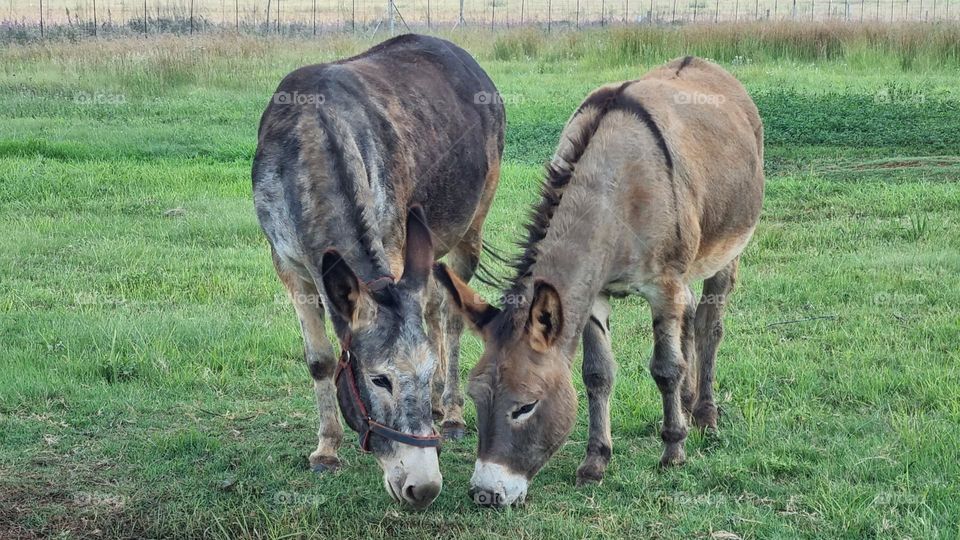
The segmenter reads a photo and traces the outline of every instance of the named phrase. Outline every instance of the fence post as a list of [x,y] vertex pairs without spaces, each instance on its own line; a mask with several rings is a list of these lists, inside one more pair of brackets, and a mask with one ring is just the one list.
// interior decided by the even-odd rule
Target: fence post
[[579,21],[580,9],[580,0],[577,0],[576,7],[576,27],[579,31],[580,27]]
[[194,0],[190,0],[190,34],[193,35],[194,31]]
[[601,0],[601,27],[603,27],[605,22],[605,0]]
[[44,21],[43,4],[43,0],[40,0],[40,28],[41,38],[45,37],[44,36]]
[[97,17],[96,4],[96,0],[93,0],[93,30],[94,38],[95,36],[96,38],[98,29],[97,28]]
[[281,0],[277,0],[277,6],[276,21],[277,33],[279,36],[281,29],[281,23],[280,19],[281,7]]
[[719,12],[719,4],[720,0],[716,0],[715,18],[714,22],[716,23],[718,22]]
[[548,0],[548,33],[550,33],[552,28],[552,0]]
[[735,0],[735,23],[738,22],[738,16],[739,0]]
[[269,18],[271,10],[271,0],[267,0],[266,11],[265,22],[264,33],[265,35],[269,34],[270,28]]
[[793,0],[792,13],[792,19],[796,19],[797,10],[796,5],[796,1],[798,0]]
[[459,17],[458,26],[462,27],[463,26],[465,25],[464,14],[464,0],[460,0],[459,5]]
[[694,0],[694,5],[693,18],[693,22],[696,22],[696,20],[699,4],[699,0]]
[[674,0],[673,5],[671,21],[671,25],[672,24],[676,22],[676,12],[677,0]]
[[755,20],[759,20],[759,0],[756,0],[755,9]]
[[395,24],[394,9],[393,0],[387,0],[388,20],[388,27],[389,33],[392,37],[395,33]]
[[144,8],[144,20],[143,29],[145,37],[148,33],[148,28],[147,23],[148,15],[147,8],[148,10],[147,4],[147,0],[144,0],[143,6]]
[[492,32],[494,28],[495,16],[495,0],[491,0],[491,19],[490,28]]

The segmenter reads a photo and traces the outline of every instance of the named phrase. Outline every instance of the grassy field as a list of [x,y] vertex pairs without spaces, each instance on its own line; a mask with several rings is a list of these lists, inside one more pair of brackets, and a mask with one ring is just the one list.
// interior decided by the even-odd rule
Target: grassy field
[[[581,391],[581,418],[568,443],[534,482],[527,506],[498,512],[477,509],[466,494],[476,436],[446,446],[441,458],[445,489],[431,509],[410,513],[388,501],[373,457],[359,454],[351,434],[340,452],[346,466],[334,476],[316,477],[307,470],[305,455],[316,445],[311,383],[302,362],[298,325],[274,272],[250,202],[249,173],[259,115],[280,78],[294,67],[359,51],[367,44],[337,37],[319,41],[257,41],[245,38],[159,39],[0,48],[0,418],[0,538],[35,537],[426,537],[871,538],[952,538],[960,535],[960,279],[960,62],[945,29],[903,41],[895,29],[821,48],[799,38],[780,48],[748,28],[722,30],[737,40],[686,40],[653,31],[573,34],[549,40],[538,34],[460,35],[506,96],[509,124],[502,184],[486,229],[490,243],[509,250],[565,118],[588,91],[601,83],[637,77],[651,66],[689,51],[714,57],[743,81],[759,106],[766,128],[767,194],[762,222],[744,256],[718,361],[719,436],[689,438],[687,466],[659,471],[661,399],[646,369],[652,346],[648,309],[640,299],[617,300],[612,323],[619,374],[613,401],[614,456],[603,485],[576,489],[573,475],[586,446],[585,401]],[[479,356],[479,341],[464,338],[464,375]]]

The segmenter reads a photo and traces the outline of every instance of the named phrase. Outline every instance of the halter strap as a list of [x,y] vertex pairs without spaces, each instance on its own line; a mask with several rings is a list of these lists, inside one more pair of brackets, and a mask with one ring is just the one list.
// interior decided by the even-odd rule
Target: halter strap
[[360,446],[362,451],[370,452],[370,434],[374,433],[392,441],[420,448],[436,448],[440,451],[441,438],[435,432],[431,435],[423,436],[401,432],[372,419],[368,412],[360,394],[351,362],[352,356],[349,348],[350,338],[343,343],[343,351],[339,360],[334,378],[337,385],[342,374],[346,372],[348,379],[348,385],[350,396],[357,407],[366,425],[360,435]]

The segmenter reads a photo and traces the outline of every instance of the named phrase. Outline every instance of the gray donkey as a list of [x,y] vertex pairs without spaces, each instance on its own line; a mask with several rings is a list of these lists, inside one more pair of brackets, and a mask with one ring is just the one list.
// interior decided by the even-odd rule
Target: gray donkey
[[[482,226],[497,186],[504,140],[505,113],[493,83],[470,55],[447,40],[404,34],[349,59],[298,69],[283,79],[262,117],[252,175],[256,213],[271,247],[274,265],[295,306],[304,339],[306,362],[313,379],[319,416],[318,446],[308,459],[315,472],[335,470],[340,464],[337,453],[343,435],[335,398],[349,426],[360,434],[362,448],[373,453],[384,471],[385,488],[394,499],[422,509],[435,499],[443,485],[438,462],[439,436],[434,432],[431,403],[442,413],[444,437],[463,437],[464,426],[458,376],[459,341],[463,323],[460,315],[446,316],[443,292],[432,280],[430,268],[443,255],[464,279],[469,279],[478,267]],[[324,309],[328,310],[342,349],[339,364],[325,332]]]
[[[577,472],[577,483],[601,481],[612,453],[609,407],[614,371],[607,297],[638,293],[648,300],[653,316],[654,352],[649,369],[663,397],[663,467],[684,462],[688,413],[697,427],[716,429],[717,413],[713,392],[715,354],[723,333],[722,314],[736,275],[739,256],[755,230],[763,197],[763,131],[757,108],[739,83],[719,66],[688,56],[658,68],[638,80],[605,86],[591,93],[568,121],[557,149],[513,281],[503,298],[512,300],[501,310],[488,305],[449,269],[439,265],[435,272],[485,342],[485,352],[470,377],[468,392],[476,404],[479,436],[478,457],[470,488],[477,503],[502,507],[524,499],[528,483],[565,440],[576,421],[576,394],[570,380],[571,365],[578,343],[583,340],[583,378],[589,401],[589,438],[585,458]],[[697,301],[689,284],[705,279],[701,300]]]

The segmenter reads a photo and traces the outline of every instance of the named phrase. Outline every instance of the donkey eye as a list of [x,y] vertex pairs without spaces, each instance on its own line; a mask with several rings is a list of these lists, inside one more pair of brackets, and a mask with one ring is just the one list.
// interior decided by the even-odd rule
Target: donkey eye
[[533,411],[539,401],[534,401],[534,402],[524,405],[514,410],[511,414],[512,418],[515,420],[519,418],[524,415],[528,414]]
[[372,378],[373,384],[379,387],[383,388],[392,393],[392,384],[389,378],[383,375],[379,375]]

